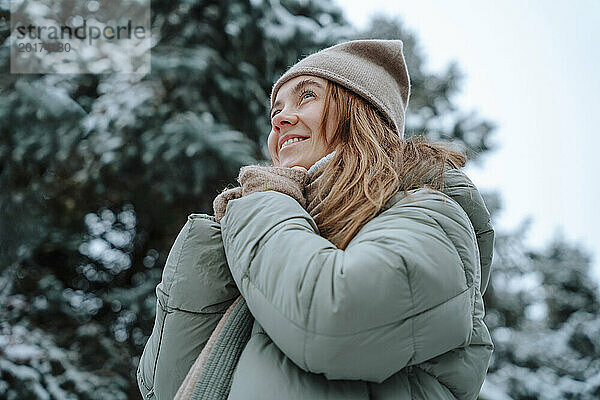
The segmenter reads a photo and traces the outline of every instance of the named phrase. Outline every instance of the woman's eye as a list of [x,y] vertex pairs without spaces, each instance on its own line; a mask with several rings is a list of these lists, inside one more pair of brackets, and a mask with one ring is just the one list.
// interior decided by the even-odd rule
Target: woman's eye
[[314,98],[314,93],[310,92],[304,92],[301,96],[301,100],[303,100],[307,97],[305,96],[313,96]]
[[[300,96],[300,102],[301,102],[307,98],[307,96],[314,97],[316,97],[315,93],[311,91],[305,91],[307,92],[303,92]],[[281,111],[279,110],[275,110],[271,115],[271,119],[272,119]]]

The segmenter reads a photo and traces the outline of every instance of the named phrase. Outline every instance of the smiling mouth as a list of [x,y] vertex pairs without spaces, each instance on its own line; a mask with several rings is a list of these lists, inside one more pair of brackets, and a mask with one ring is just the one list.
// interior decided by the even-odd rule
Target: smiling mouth
[[284,142],[281,146],[280,149],[280,151],[296,143],[304,141],[310,138],[306,137],[307,138],[301,138],[297,137],[295,138],[289,139]]

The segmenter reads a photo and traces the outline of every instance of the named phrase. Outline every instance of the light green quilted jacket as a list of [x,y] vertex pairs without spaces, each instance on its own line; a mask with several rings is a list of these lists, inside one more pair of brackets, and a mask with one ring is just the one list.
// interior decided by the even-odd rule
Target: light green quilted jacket
[[293,198],[270,190],[229,201],[226,214],[219,225],[208,215],[192,214],[173,245],[157,290],[156,322],[139,364],[138,383],[144,398],[171,399],[227,307],[241,292],[255,320],[250,340],[244,348],[234,373],[229,400],[307,399],[475,399],[482,385],[493,349],[491,338],[483,321],[484,311],[482,296],[489,278],[494,236],[488,212],[478,191],[460,170],[450,170],[446,172],[444,193],[424,188],[394,195],[380,213],[363,227],[344,250],[340,250],[319,235],[313,219]]

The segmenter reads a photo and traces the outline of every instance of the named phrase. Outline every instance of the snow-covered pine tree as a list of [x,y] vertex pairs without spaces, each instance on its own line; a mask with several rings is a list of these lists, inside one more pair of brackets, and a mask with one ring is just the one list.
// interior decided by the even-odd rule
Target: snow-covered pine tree
[[[486,380],[488,384],[481,396],[481,400],[498,400],[502,399],[527,400],[573,399],[590,400],[600,398],[600,292],[597,281],[591,276],[591,257],[577,245],[568,243],[564,238],[556,237],[543,251],[527,249],[524,244],[525,225],[515,231],[502,233],[497,237],[492,279],[487,293],[484,298],[487,310],[486,320],[496,347]],[[496,397],[494,391],[498,391],[510,397]]]

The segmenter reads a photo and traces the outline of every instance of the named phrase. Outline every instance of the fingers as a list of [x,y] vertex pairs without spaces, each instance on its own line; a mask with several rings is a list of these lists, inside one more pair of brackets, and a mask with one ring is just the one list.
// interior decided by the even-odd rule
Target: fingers
[[220,220],[224,217],[226,210],[227,204],[229,200],[240,198],[242,195],[241,187],[234,188],[225,190],[216,197],[213,202],[213,206],[214,214],[216,221],[220,223]]

